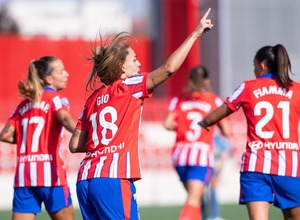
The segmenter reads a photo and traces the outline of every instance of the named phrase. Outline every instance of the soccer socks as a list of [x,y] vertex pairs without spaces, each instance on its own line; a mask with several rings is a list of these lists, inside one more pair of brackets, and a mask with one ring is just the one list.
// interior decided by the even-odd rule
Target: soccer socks
[[185,204],[179,216],[179,220],[200,220],[202,219],[201,215],[201,211],[200,207],[193,206],[188,204]]

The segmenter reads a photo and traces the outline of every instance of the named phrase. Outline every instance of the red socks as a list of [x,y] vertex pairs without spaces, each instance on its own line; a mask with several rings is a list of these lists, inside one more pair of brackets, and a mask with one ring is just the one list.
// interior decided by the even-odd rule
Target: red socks
[[188,204],[185,204],[179,216],[179,220],[199,220],[203,219],[201,217],[201,211],[200,207],[193,206]]

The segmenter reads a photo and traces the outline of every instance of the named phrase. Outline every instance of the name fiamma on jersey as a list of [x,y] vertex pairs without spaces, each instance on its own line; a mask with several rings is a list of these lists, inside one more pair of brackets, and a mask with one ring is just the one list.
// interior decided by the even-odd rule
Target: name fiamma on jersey
[[33,103],[29,102],[22,107],[19,111],[19,112],[21,115],[25,114],[25,113],[33,108],[37,108],[42,110],[46,113],[47,113],[50,107],[50,104],[45,102],[46,101],[41,101],[43,102],[37,102]]
[[288,90],[286,88],[274,86],[270,86],[268,87],[264,87],[254,90],[253,93],[256,98],[259,98],[266,95],[278,95],[285,96],[287,98],[291,99],[293,94],[293,91],[291,90],[286,91]]

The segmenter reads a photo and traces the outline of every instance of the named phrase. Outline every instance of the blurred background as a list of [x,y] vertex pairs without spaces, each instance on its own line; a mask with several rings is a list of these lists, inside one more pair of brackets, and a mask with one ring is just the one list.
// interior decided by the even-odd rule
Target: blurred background
[[[225,99],[244,79],[253,79],[253,58],[256,51],[263,46],[281,44],[286,47],[292,63],[293,79],[300,81],[300,30],[299,26],[300,14],[300,1],[294,0],[153,0],[0,0],[0,125],[1,129],[19,101],[17,86],[18,81],[26,79],[28,65],[31,60],[46,55],[53,55],[62,59],[66,69],[70,74],[68,86],[63,92],[69,99],[73,118],[78,117],[86,97],[85,84],[92,65],[85,58],[89,56],[89,47],[93,47],[98,39],[99,33],[105,37],[124,31],[131,33],[138,39],[138,43],[133,46],[142,65],[141,70],[147,72],[159,66],[180,44],[192,31],[208,8],[212,8],[210,15],[214,25],[213,30],[201,37],[178,72],[167,82],[157,88],[152,99],[146,101],[145,105],[140,138],[141,159],[144,176],[143,180],[137,182],[138,198],[141,205],[165,205],[182,204],[185,198],[185,193],[171,165],[171,148],[176,134],[165,130],[162,126],[162,121],[167,111],[167,107],[171,98],[179,94],[186,83],[189,68],[199,64],[205,65],[210,73],[214,92]],[[245,120],[241,112],[237,112],[230,118],[233,131],[233,153],[224,166],[218,188],[218,195],[222,203],[237,203],[239,190],[239,166],[240,156],[245,144]],[[0,143],[0,209],[10,208],[13,194],[12,188],[15,163],[15,146]],[[83,154],[71,155],[68,151],[67,147],[70,134],[66,134],[64,154],[70,180],[70,186],[74,195],[73,199],[76,205],[75,186],[76,171]]]

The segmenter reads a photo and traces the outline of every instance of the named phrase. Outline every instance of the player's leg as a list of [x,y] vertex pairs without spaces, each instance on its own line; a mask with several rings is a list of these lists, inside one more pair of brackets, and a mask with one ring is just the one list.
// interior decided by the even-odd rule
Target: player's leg
[[268,202],[247,202],[246,204],[249,217],[249,220],[268,220],[269,210],[269,206],[270,206]]
[[[98,218],[98,213],[99,212],[101,207],[98,207],[98,212],[94,207],[93,202],[90,197],[89,193],[93,193],[94,192],[90,192],[90,180],[81,180],[83,181],[79,181],[76,185],[77,198],[78,198],[79,205],[83,219],[88,220],[86,219],[96,220],[100,220],[99,216]],[[101,189],[97,189],[95,190],[99,190]]]
[[198,180],[189,180],[186,185],[188,194],[187,199],[181,212],[180,215],[179,219],[182,219],[197,220],[201,219],[201,202],[198,202],[201,200],[204,190],[205,186],[204,183]]
[[35,187],[17,187],[14,189],[13,206],[13,211],[12,220],[34,220],[36,216],[36,214],[41,212],[41,204],[42,202],[35,193]]
[[297,208],[291,208],[282,210],[283,214],[285,220],[299,220],[300,218],[300,207],[295,207]]
[[70,205],[70,206],[63,208],[56,212],[48,212],[52,220],[73,220],[74,218],[74,210],[73,205]]
[[12,220],[34,220],[36,216],[35,214],[22,213],[14,212],[13,211]]
[[261,173],[249,172],[242,172],[240,176],[241,191],[240,194],[240,204],[246,204],[249,217],[250,220],[268,220],[269,210],[269,204],[274,202],[272,186],[270,176]]
[[[181,180],[186,182],[184,182],[187,192],[187,199],[183,208],[180,214],[179,219],[182,219],[197,220],[201,219],[201,202],[203,195],[205,187],[205,185],[207,185],[211,175],[211,168],[196,166],[191,166],[193,167],[188,167],[187,172],[188,173],[184,174],[180,173],[180,169],[178,166],[176,169],[178,173],[179,171],[181,178]],[[187,180],[184,180],[183,176],[185,176]],[[186,170],[186,167],[185,169],[182,170]]]
[[272,176],[273,185],[274,189],[274,206],[275,206],[281,209],[285,220],[299,220],[300,218],[300,195],[299,190],[300,182],[300,178],[287,176]]
[[123,219],[138,220],[139,218],[139,214],[138,207],[136,199],[136,191],[133,180],[129,179],[107,178],[95,178],[90,180],[89,195],[91,202],[95,208],[99,219],[104,219],[125,220]]
[[74,218],[74,213],[71,196],[68,186],[57,186],[53,187],[39,187],[39,188],[38,192],[40,197],[43,201],[46,209],[48,213],[53,220],[73,220]]

